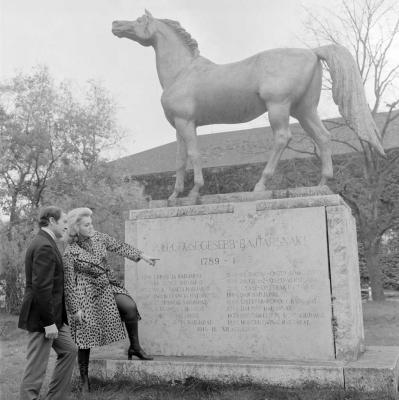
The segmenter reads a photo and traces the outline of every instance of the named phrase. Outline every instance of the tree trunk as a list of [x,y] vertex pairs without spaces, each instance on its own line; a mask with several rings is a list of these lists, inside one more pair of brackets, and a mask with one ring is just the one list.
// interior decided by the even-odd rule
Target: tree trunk
[[13,237],[12,236],[12,229],[16,224],[18,220],[17,207],[17,201],[18,195],[17,193],[13,193],[11,200],[10,213],[10,217],[7,232],[7,237],[9,241],[12,241]]
[[367,269],[369,274],[370,284],[372,292],[372,297],[373,301],[384,301],[385,297],[383,289],[383,275],[379,263],[379,254],[377,245],[370,245],[370,247],[365,248],[365,258]]

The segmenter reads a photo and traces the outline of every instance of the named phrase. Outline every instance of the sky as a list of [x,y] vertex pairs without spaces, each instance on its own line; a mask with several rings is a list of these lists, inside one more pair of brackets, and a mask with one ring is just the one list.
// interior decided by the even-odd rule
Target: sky
[[[162,91],[156,71],[154,50],[127,39],[119,39],[111,33],[112,20],[134,20],[143,14],[145,9],[149,10],[155,18],[167,18],[177,20],[198,41],[200,54],[216,63],[227,63],[241,60],[261,51],[277,47],[305,47],[303,40],[303,22],[306,16],[303,6],[317,10],[329,4],[331,0],[34,0],[0,0],[0,81],[9,78],[19,72],[30,72],[33,66],[47,65],[52,76],[60,82],[65,79],[82,86],[87,80],[94,79],[108,89],[118,106],[117,120],[127,134],[116,149],[108,156],[112,158],[137,153],[175,140],[175,131],[166,120],[160,102]],[[247,124],[225,125],[216,125],[198,128],[198,134],[202,134],[262,126],[267,125],[267,117],[263,116]],[[319,110],[322,118],[337,116],[337,110],[327,101],[319,106]]]

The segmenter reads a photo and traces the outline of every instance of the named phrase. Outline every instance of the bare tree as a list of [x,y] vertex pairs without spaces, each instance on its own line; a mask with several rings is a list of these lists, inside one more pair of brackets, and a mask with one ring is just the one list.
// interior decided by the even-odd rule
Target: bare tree
[[[399,103],[399,63],[393,56],[398,52],[399,38],[399,9],[396,3],[386,0],[343,0],[339,9],[325,10],[319,16],[307,9],[308,20],[305,25],[308,32],[317,45],[332,43],[340,44],[349,48],[356,59],[367,93],[371,99],[370,108],[374,117],[382,111],[381,136],[383,143],[387,142],[387,132],[399,115],[398,107]],[[354,156],[336,166],[336,188],[352,208],[357,219],[360,239],[364,248],[364,254],[374,300],[384,300],[382,273],[379,262],[379,255],[381,247],[381,239],[386,231],[399,228],[399,205],[398,194],[399,152],[397,148],[386,148],[387,159],[382,159],[367,143],[360,140],[360,147],[346,141],[349,152],[358,153],[358,157]],[[326,124],[331,131],[345,124],[334,121]],[[354,159],[361,159],[361,169],[353,174]],[[326,80],[324,87],[330,90],[330,82]]]

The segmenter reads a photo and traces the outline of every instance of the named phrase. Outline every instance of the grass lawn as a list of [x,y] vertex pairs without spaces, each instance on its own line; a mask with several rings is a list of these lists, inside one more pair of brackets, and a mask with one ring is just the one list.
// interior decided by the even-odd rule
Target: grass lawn
[[[369,400],[376,400],[375,395],[367,395],[359,393],[350,393],[335,389],[327,390],[322,392],[314,387],[305,387],[300,390],[287,389],[276,387],[238,386],[211,384],[188,379],[184,384],[144,386],[125,379],[109,381],[97,381],[93,379],[92,384],[92,392],[84,399],[93,400],[123,400],[127,399],[146,400],[183,400],[187,399],[228,400]],[[0,376],[0,386],[1,400],[17,400],[21,376],[24,368],[26,340],[26,333],[16,328],[17,317],[4,314],[0,314],[0,345],[1,353]],[[363,308],[366,345],[399,346],[399,301],[387,301],[383,303],[365,302]],[[115,345],[93,350],[93,357],[106,354],[123,354],[128,344],[119,342]],[[77,390],[77,383],[75,380],[70,398],[64,400],[73,400],[82,398]],[[45,383],[43,389],[47,386],[55,359],[54,353],[52,354]],[[378,400],[385,400],[383,396],[378,396]]]

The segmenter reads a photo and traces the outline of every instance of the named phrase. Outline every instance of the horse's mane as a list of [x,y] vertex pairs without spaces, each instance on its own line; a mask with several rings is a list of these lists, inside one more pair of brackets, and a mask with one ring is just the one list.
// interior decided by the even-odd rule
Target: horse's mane
[[182,27],[178,21],[167,19],[159,19],[159,21],[161,21],[167,25],[171,28],[180,36],[184,43],[185,44],[187,45],[193,56],[198,56],[199,54],[198,44],[196,40]]

